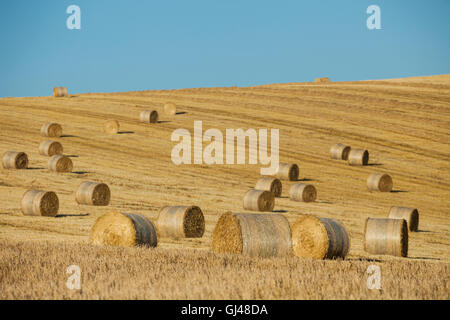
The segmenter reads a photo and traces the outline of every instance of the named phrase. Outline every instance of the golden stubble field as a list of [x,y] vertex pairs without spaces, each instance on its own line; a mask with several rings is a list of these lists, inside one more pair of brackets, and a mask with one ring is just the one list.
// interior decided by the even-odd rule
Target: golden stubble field
[[[450,75],[375,81],[327,83],[291,83],[242,88],[234,87],[111,93],[76,94],[66,98],[41,97],[0,99],[0,153],[10,150],[26,152],[30,159],[30,169],[16,171],[0,169],[0,298],[73,298],[230,299],[391,298],[395,299],[424,298],[448,299],[450,272]],[[319,197],[315,203],[293,203],[287,198],[276,199],[275,210],[285,215],[291,223],[302,213],[333,218],[345,224],[351,238],[351,249],[346,261],[310,261],[289,257],[281,259],[258,259],[214,254],[209,251],[212,231],[220,215],[227,211],[242,212],[242,197],[255,183],[259,176],[259,165],[173,165],[170,152],[176,143],[169,140],[173,131],[181,127],[193,131],[194,120],[203,120],[203,129],[276,128],[280,129],[280,161],[298,163],[301,178],[315,185]],[[158,249],[93,247],[88,244],[89,231],[96,218],[111,210],[143,214],[151,219],[156,218],[159,208],[166,205],[199,205],[205,214],[206,230],[203,239],[159,240]],[[364,222],[367,217],[386,217],[392,205],[417,207],[420,213],[419,233],[410,233],[408,258],[369,255],[363,251]],[[64,136],[58,139],[74,163],[74,173],[57,174],[47,171],[47,157],[39,155],[40,128],[46,121],[55,121],[63,126]],[[55,191],[60,199],[60,213],[56,218],[22,216],[20,208],[21,195],[29,188]],[[105,182],[111,187],[112,199],[109,207],[92,207],[75,204],[75,193],[80,183],[87,180]],[[371,166],[350,168],[345,162],[330,160],[329,147],[338,142],[369,150]],[[366,179],[371,172],[389,173],[394,179],[394,193],[370,193],[366,187]],[[76,293],[65,288],[66,268],[73,263],[82,268],[83,290]],[[367,290],[365,269],[372,264],[380,265],[382,272],[382,291]],[[152,107],[160,112],[160,123],[153,125],[139,124],[139,112]],[[120,121],[122,133],[114,135],[103,134],[103,124],[108,118]],[[162,105],[169,101],[177,104],[179,115],[163,116]],[[293,182],[284,182],[284,197]]]

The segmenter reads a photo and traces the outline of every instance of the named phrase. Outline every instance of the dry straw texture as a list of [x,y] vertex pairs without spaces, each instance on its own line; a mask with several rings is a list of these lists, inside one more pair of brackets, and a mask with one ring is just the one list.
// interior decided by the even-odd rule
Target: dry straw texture
[[255,190],[261,190],[268,191],[272,192],[275,197],[281,197],[282,193],[282,185],[281,181],[277,178],[267,177],[263,177],[265,178],[260,178],[257,182],[255,188]]
[[90,234],[90,242],[98,245],[121,246],[125,247],[138,246],[157,247],[157,237],[156,230],[152,222],[145,217],[137,214],[110,212],[98,218],[92,228]]
[[199,238],[203,236],[205,229],[205,222],[203,214],[200,208],[196,206],[165,206],[159,212],[156,223],[158,235],[163,237],[180,238]]
[[367,218],[365,226],[365,238],[364,247],[365,251],[372,254],[385,255],[391,255],[395,256],[406,257],[408,253],[408,230],[406,221],[402,219],[383,219]]
[[176,115],[177,110],[175,104],[171,103],[166,103],[164,106],[164,113],[168,115]]
[[53,217],[57,215],[59,208],[59,200],[56,194],[57,193],[38,190],[28,190],[23,196],[21,203],[21,207],[23,214],[27,215],[38,216],[48,216]]
[[330,82],[330,81],[329,77],[324,77],[320,78],[316,78],[314,81],[314,82],[319,83]]
[[297,164],[281,163],[280,163],[277,170],[276,176],[282,180],[297,181],[299,176],[299,168]]
[[393,186],[393,180],[388,174],[374,173],[368,177],[367,182],[367,186],[370,191],[390,192],[392,190]]
[[103,183],[99,183],[88,181],[84,181],[79,187],[76,193],[76,202],[79,204],[98,206],[106,206],[109,204],[111,195],[110,190],[107,184]]
[[359,149],[351,149],[348,156],[348,163],[351,165],[360,166],[364,166],[368,165],[369,159],[369,153],[367,150]]
[[402,207],[396,206],[390,207],[389,218],[394,219],[404,219],[407,223],[407,224],[409,231],[414,232],[418,231],[419,219],[419,214],[417,209],[415,208]]
[[54,87],[53,90],[53,97],[67,97],[68,95],[68,91],[66,87]]
[[56,141],[48,140],[46,140],[41,143],[39,147],[39,154],[45,156],[63,155],[63,148],[62,144]]
[[4,168],[7,169],[24,169],[28,168],[28,157],[26,153],[22,152],[8,151],[3,155],[2,162]]
[[41,135],[45,137],[60,137],[62,134],[62,128],[60,124],[51,122],[47,122],[49,123],[45,123],[41,128]]
[[159,118],[158,112],[155,110],[145,110],[140,113],[140,122],[145,123],[157,123]]
[[116,134],[119,132],[120,128],[120,123],[116,120],[107,120],[104,124],[104,132],[110,134]]
[[330,151],[331,157],[332,159],[339,160],[348,160],[348,156],[351,149],[351,147],[340,143],[331,147]]
[[55,172],[72,172],[73,168],[73,164],[71,159],[68,157],[61,155],[54,155],[49,159],[48,163],[48,167],[50,171]]
[[273,257],[279,257],[292,254],[290,225],[284,216],[276,214],[245,214],[229,212],[221,215],[213,233],[212,250],[218,253],[232,253],[264,258]]
[[294,201],[307,202],[313,202],[316,200],[317,194],[316,188],[312,185],[310,184],[306,184],[298,183],[293,185],[290,189],[289,193],[290,195],[290,199]]
[[350,240],[346,229],[338,222],[332,219],[324,218],[319,218],[312,216],[303,216],[298,218],[292,226],[292,241],[293,251],[295,255],[301,258],[326,259],[345,258],[350,248]]
[[275,198],[273,193],[269,191],[250,189],[245,195],[243,201],[243,209],[247,210],[255,211],[270,212],[273,210],[275,203]]

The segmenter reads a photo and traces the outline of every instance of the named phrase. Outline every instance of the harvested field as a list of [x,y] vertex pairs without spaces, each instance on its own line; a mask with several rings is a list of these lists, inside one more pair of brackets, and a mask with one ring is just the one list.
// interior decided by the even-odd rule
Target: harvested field
[[[0,98],[0,155],[9,150],[21,150],[29,155],[29,170],[7,170],[0,167],[0,273],[0,290],[2,297],[61,298],[72,294],[56,280],[52,282],[45,278],[55,274],[66,280],[65,268],[78,260],[88,280],[78,298],[97,297],[124,298],[278,298],[449,298],[448,282],[441,275],[449,275],[450,253],[450,75],[378,81],[277,84],[243,88],[208,88],[101,94],[89,93],[58,99],[52,97]],[[276,207],[292,223],[301,215],[306,214],[335,219],[344,225],[351,239],[351,247],[345,261],[312,261],[290,258],[261,260],[244,257],[221,256],[210,252],[212,231],[221,213],[242,211],[242,198],[260,176],[260,165],[174,165],[171,160],[171,134],[175,129],[184,128],[193,133],[193,120],[203,120],[203,130],[216,128],[223,132],[228,128],[278,128],[280,132],[280,162],[299,164],[301,180],[310,181],[321,192],[316,202],[306,203],[289,201],[288,192],[294,181],[284,181],[282,198],[276,198]],[[200,206],[205,218],[205,232],[202,238],[177,239],[162,238],[157,249],[122,248],[96,248],[88,245],[89,231],[97,218],[108,211],[139,213],[155,221],[161,206],[183,204]],[[409,233],[408,258],[371,255],[363,250],[365,218],[386,218],[391,206],[417,208],[420,213],[419,232]],[[64,127],[64,135],[57,138],[76,165],[73,173],[55,174],[47,170],[48,157],[38,154],[42,139],[40,129],[50,119]],[[51,190],[57,193],[60,204],[57,218],[23,216],[20,206],[22,195],[28,189]],[[108,208],[77,205],[74,195],[82,181],[102,181],[110,187],[112,196]],[[349,166],[347,162],[330,160],[330,148],[335,142],[370,151],[369,166]],[[173,101],[182,112],[154,127],[139,123],[139,113],[146,108],[162,108],[167,101]],[[394,189],[390,193],[367,192],[366,179],[372,172],[389,172],[395,179]],[[370,292],[362,284],[367,266],[373,263],[380,265],[384,275],[382,292]],[[107,119],[117,119],[129,132],[115,135],[98,134]],[[169,269],[180,277],[164,276]],[[142,264],[138,263],[141,256],[146,258]],[[227,285],[222,279],[231,278]]]

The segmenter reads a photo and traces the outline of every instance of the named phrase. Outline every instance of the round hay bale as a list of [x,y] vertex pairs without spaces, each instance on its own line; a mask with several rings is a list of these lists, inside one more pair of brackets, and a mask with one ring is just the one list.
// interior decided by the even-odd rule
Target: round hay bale
[[351,149],[348,155],[348,161],[349,165],[360,166],[364,166],[368,165],[369,159],[369,153],[367,150],[359,149]]
[[50,140],[46,140],[41,143],[39,147],[39,154],[45,156],[63,155],[63,148],[62,144],[56,141]]
[[53,97],[64,97],[68,96],[68,91],[66,87],[54,87],[53,90]]
[[339,143],[331,147],[330,151],[331,155],[331,158],[337,160],[348,160],[348,156],[351,149],[351,147]]
[[235,214],[228,212],[220,217],[213,233],[212,250],[218,253],[228,253],[241,254],[253,257],[259,257],[263,258],[284,256],[292,254],[290,225],[284,216],[277,214],[249,214],[239,213]]
[[297,181],[299,176],[299,168],[297,164],[281,163],[280,163],[278,167],[276,175],[279,179],[293,181]]
[[347,231],[340,223],[335,220],[326,218],[319,218],[312,216],[303,216],[298,218],[292,226],[292,241],[293,251],[295,255],[301,258],[326,259],[345,258],[350,248],[350,240]]
[[118,133],[120,129],[120,125],[118,121],[116,120],[109,120],[104,123],[104,132],[108,134],[116,134]]
[[415,208],[402,207],[396,206],[394,206],[390,208],[389,214],[389,218],[392,219],[402,219],[406,220],[409,231],[413,232],[417,232],[418,231],[419,219],[419,214],[417,209]]
[[23,196],[21,203],[21,207],[23,214],[27,215],[40,216],[46,216],[53,217],[57,215],[59,208],[59,200],[57,196],[54,192],[50,192],[38,190],[28,190]]
[[109,204],[111,195],[109,187],[104,183],[99,183],[88,181],[84,181],[79,187],[76,193],[76,202],[79,204],[98,206],[106,206]]
[[205,229],[205,222],[203,214],[200,208],[196,206],[165,206],[159,212],[156,223],[158,235],[163,237],[182,238],[200,238],[203,236]]
[[159,118],[158,112],[155,110],[145,110],[140,113],[140,122],[145,123],[157,123]]
[[330,81],[329,77],[324,77],[320,78],[315,78],[314,82],[319,83],[323,83],[330,82]]
[[310,184],[306,184],[298,183],[293,185],[290,189],[289,193],[290,195],[290,199],[294,201],[305,202],[313,202],[316,200],[317,194],[316,188],[312,185]]
[[267,177],[263,177],[265,178],[260,178],[257,182],[255,188],[255,190],[259,190],[268,191],[272,192],[275,197],[281,197],[282,191],[282,185],[281,181],[277,178]]
[[62,134],[62,128],[60,124],[51,122],[47,122],[49,123],[45,123],[41,128],[41,135],[45,137],[60,137]]
[[72,172],[73,168],[73,164],[71,159],[65,156],[61,155],[54,155],[49,159],[48,163],[48,167],[50,171],[55,172]]
[[275,198],[273,193],[269,191],[250,189],[245,195],[243,201],[243,207],[245,210],[258,211],[265,211],[270,212],[273,210],[275,203]]
[[407,222],[403,219],[383,219],[367,218],[365,226],[365,237],[364,248],[366,252],[379,255],[389,255],[406,257],[408,252],[408,235]]
[[388,174],[374,173],[368,177],[367,182],[367,186],[370,191],[390,192],[391,191],[393,187],[393,183],[392,179]]
[[121,246],[125,247],[138,246],[157,247],[157,237],[156,230],[152,222],[144,216],[136,214],[111,212],[103,215],[97,219],[90,231],[90,242],[97,245]]
[[3,155],[2,162],[4,168],[7,169],[27,169],[28,167],[28,157],[26,153],[22,152],[8,151]]
[[175,104],[171,103],[166,103],[164,106],[164,113],[168,115],[176,115],[176,111],[177,112]]

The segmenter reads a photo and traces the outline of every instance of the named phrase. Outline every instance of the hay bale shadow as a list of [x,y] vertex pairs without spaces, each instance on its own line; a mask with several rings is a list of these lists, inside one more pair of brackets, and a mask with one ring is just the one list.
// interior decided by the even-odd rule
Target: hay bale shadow
[[116,134],[135,134],[135,132],[133,131],[120,131]]
[[77,137],[79,136],[71,135],[61,135],[60,138],[70,138]]
[[76,155],[65,155],[66,157],[73,158],[77,158],[80,156]]
[[401,190],[392,190],[389,192],[394,193],[406,193],[409,191]]
[[371,163],[367,164],[367,166],[381,166],[384,164],[380,163]]
[[43,170],[46,168],[42,167],[28,167],[27,170]]
[[73,171],[72,173],[74,174],[81,175],[91,173],[87,171]]
[[82,217],[89,216],[89,213],[85,213],[87,214],[59,214],[55,216],[55,218],[59,218],[72,217]]
[[290,212],[287,210],[281,209],[279,210],[274,210],[271,212],[278,213],[286,213]]
[[176,115],[180,115],[187,114],[187,112],[183,111],[181,112],[176,112]]
[[163,123],[168,123],[171,121],[166,121],[160,120],[157,122],[158,124]]

